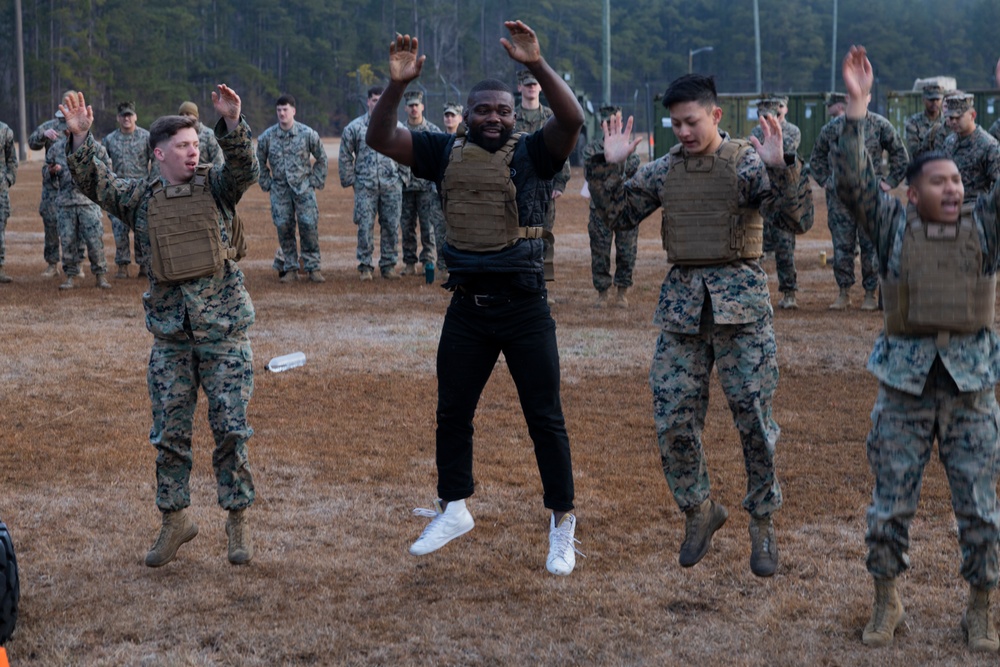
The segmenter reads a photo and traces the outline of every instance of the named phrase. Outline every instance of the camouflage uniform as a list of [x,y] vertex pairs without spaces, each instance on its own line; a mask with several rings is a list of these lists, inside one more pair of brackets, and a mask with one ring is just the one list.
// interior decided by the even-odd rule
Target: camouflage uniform
[[[1000,417],[993,386],[1000,380],[1000,336],[987,327],[974,334],[953,334],[940,344],[936,336],[878,335],[867,366],[879,381],[879,392],[871,416],[873,425],[867,440],[868,458],[875,480],[872,502],[867,512],[868,571],[877,579],[892,579],[908,568],[909,527],[917,507],[923,469],[930,458],[934,439],[938,440],[939,454],[949,480],[962,555],[961,575],[975,587],[991,589],[997,585],[1000,518],[996,495],[999,455],[997,421]],[[908,205],[880,191],[877,179],[864,155],[858,123],[847,122],[833,153],[839,198],[850,203],[852,214],[877,247],[881,276],[899,278]],[[977,202],[974,214],[982,249],[984,275],[995,274],[1000,266],[1000,221],[998,217],[1000,189],[995,189]]]
[[[425,179],[411,178],[409,182],[403,189],[400,222],[403,262],[408,265],[417,263],[417,218],[419,217],[422,250],[418,261],[423,264],[433,263],[438,259],[437,269],[444,270],[436,249],[443,245],[445,240],[445,229],[440,197],[433,183]],[[424,119],[422,123],[415,125],[407,123],[406,127],[412,132],[443,132],[438,126]]]
[[5,229],[11,211],[8,190],[16,181],[18,162],[13,133],[9,126],[0,121],[0,163],[0,271],[3,267],[5,262]]
[[949,132],[945,125],[943,112],[935,119],[930,118],[924,111],[908,116],[905,122],[904,131],[907,151],[911,160],[926,152],[943,150],[945,139]]
[[[846,118],[842,116],[832,120],[822,128],[814,146],[810,161],[810,170],[816,182],[824,186],[828,211],[828,222],[834,247],[834,274],[838,288],[850,288],[855,282],[854,267],[856,251],[860,243],[863,288],[867,292],[872,292],[879,286],[874,247],[867,235],[860,233],[856,222],[851,216],[847,208],[837,197],[832,171],[831,148],[836,142]],[[879,114],[869,111],[866,116],[864,126],[865,146],[878,174],[892,187],[896,187],[903,179],[908,162],[908,157],[902,141],[888,120]],[[883,150],[888,152],[888,175],[884,175]]]
[[1000,119],[998,119],[989,127],[988,133],[1000,143]]
[[[552,110],[541,104],[538,109],[527,110],[519,105],[515,108],[516,118],[514,132],[532,133],[542,128],[547,120],[553,115]],[[553,189],[561,193],[565,191],[571,176],[570,162],[567,160],[559,174],[552,181]],[[551,240],[545,239],[546,280],[552,280],[554,276],[554,246]],[[555,217],[555,201],[551,200],[547,209],[543,226],[546,231],[553,232]]]
[[[147,328],[154,336],[147,377],[152,409],[151,443],[157,450],[157,506],[164,512],[180,510],[190,505],[188,485],[192,462],[192,423],[199,385],[209,400],[208,416],[215,443],[213,458],[219,504],[226,510],[238,510],[251,505],[254,499],[254,485],[248,461],[247,441],[254,432],[247,423],[246,409],[253,390],[252,352],[246,332],[255,319],[254,307],[244,286],[244,277],[236,263],[227,259],[223,270],[215,275],[171,285],[158,284],[151,270],[147,208],[153,190],[143,181],[116,178],[96,157],[97,145],[91,137],[69,157],[70,170],[83,191],[133,229],[143,249],[143,261],[149,277],[149,289],[143,296]],[[239,127],[226,134],[225,120],[220,120],[215,130],[225,157],[225,167],[212,167],[208,184],[219,208],[219,228],[224,243],[230,242],[228,228],[236,204],[258,175],[258,164],[253,151],[250,128],[242,118]]]
[[[59,189],[59,176],[50,174],[47,163],[42,165],[42,188],[41,199],[38,211],[43,220],[44,238],[44,246],[43,255],[47,264],[52,265],[58,264],[60,260],[61,245],[59,235],[56,201]],[[61,134],[66,130],[64,119],[57,117],[44,122],[33,131],[28,140],[29,146],[32,150],[41,150],[46,152],[50,149],[54,142],[45,135],[46,130],[52,129]],[[78,261],[81,261],[83,256],[82,248],[78,248]]]
[[968,203],[973,202],[979,194],[989,192],[993,184],[1000,179],[1000,145],[990,134],[977,125],[973,133],[966,137],[962,137],[953,132],[946,138],[943,152],[955,162],[961,174],[965,191],[964,201]]
[[[786,231],[776,226],[770,216],[763,219],[764,227],[763,252],[774,252],[780,292],[785,293],[797,291],[797,273],[795,265],[794,256],[796,245],[796,238],[794,233]],[[801,130],[796,126],[782,119],[781,124],[783,143],[783,148],[786,155],[796,155],[801,142]],[[752,136],[763,142],[765,137],[759,125],[753,128],[751,132]]]
[[[101,208],[85,195],[72,179],[67,162],[67,137],[63,136],[53,144],[46,154],[46,165],[60,165],[61,170],[56,176],[58,180],[58,193],[55,204],[62,250],[63,268],[65,274],[70,277],[79,275],[79,265],[83,259],[81,244],[86,247],[92,271],[96,277],[106,273],[107,265],[104,253],[102,215]],[[111,160],[105,148],[98,144],[94,151],[95,159],[101,161],[107,169],[111,170]]]
[[197,129],[199,140],[199,144],[200,162],[204,164],[220,165],[224,164],[224,156],[217,140],[213,129],[208,127],[199,121]]
[[[605,292],[613,284],[618,287],[630,287],[633,283],[633,273],[637,252],[638,228],[613,230],[604,221],[604,211],[599,209],[594,197],[594,191],[604,188],[604,182],[595,178],[588,178],[587,182],[591,195],[589,214],[588,231],[590,242],[592,279],[595,289],[599,292]],[[593,163],[595,158],[599,156],[603,159],[604,141],[603,134],[588,143],[584,150],[583,159],[585,166]],[[640,157],[633,152],[627,159],[625,165],[625,178],[632,178],[640,166]],[[610,271],[611,249],[613,241],[616,249],[616,266],[613,282]]]
[[[701,266],[672,266],[664,281],[654,322],[661,328],[649,375],[653,398],[654,415],[664,475],[678,505],[683,511],[693,510],[709,497],[710,484],[701,439],[709,398],[708,387],[712,366],[716,367],[740,436],[748,475],[744,507],[754,518],[766,518],[781,507],[782,494],[774,469],[775,446],[780,430],[772,417],[772,397],[777,384],[778,368],[767,277],[756,260],[740,260],[724,264]],[[606,220],[616,228],[632,228],[667,202],[661,199],[664,183],[675,156],[668,155],[641,167],[634,177],[624,182],[621,165],[587,164],[587,179],[603,179],[605,187],[592,193],[598,207],[606,211]],[[766,167],[752,148],[737,165],[739,207],[775,207],[783,212],[775,221],[790,231],[802,231],[812,207],[810,190],[797,165],[784,169]]]
[[[297,222],[304,270],[310,273],[320,270],[320,253],[318,229],[319,216],[315,190],[322,190],[327,176],[327,156],[318,133],[302,123],[294,122],[290,130],[283,130],[277,123],[260,134],[257,145],[257,156],[260,166],[259,184],[264,192],[270,193],[271,212],[283,257],[282,266],[276,256],[274,268],[280,272],[299,271],[299,254],[295,234]],[[316,160],[311,164],[310,155]]]
[[[375,218],[377,213],[380,227],[380,250],[379,266],[383,274],[394,267],[397,261],[397,251],[403,184],[410,179],[410,170],[370,148],[364,140],[371,116],[366,114],[353,120],[343,131],[339,155],[339,174],[342,187],[354,187],[354,224],[358,226],[357,247],[358,272],[373,269],[374,242],[373,238]],[[401,122],[396,127],[405,127]]]
[[[150,176],[150,165],[155,162],[149,142],[149,132],[137,126],[132,133],[126,134],[117,129],[105,137],[102,142],[111,159],[114,172],[123,178],[148,180]],[[116,247],[115,260],[116,265],[125,266],[130,265],[129,228],[115,216],[110,215]],[[134,240],[136,263],[141,265],[138,239]]]

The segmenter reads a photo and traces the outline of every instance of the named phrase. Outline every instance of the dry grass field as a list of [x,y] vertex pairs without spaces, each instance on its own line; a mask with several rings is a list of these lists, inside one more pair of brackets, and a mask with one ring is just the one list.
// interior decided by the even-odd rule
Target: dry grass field
[[[339,188],[335,167],[319,200],[325,284],[279,284],[269,266],[276,242],[265,195],[255,186],[241,204],[252,252],[242,264],[258,315],[251,333],[258,373],[249,415],[256,432],[250,446],[259,497],[250,514],[257,548],[253,564],[237,569],[225,561],[224,514],[215,503],[204,401],[196,416],[192,512],[202,533],[162,570],[144,568],[142,560],[158,531],[145,370],[151,339],[142,320],[143,280],[115,281],[111,292],[93,289],[89,268],[84,288],[60,293],[57,279],[42,279],[42,227],[37,216],[40,162],[22,164],[7,230],[7,269],[16,282],[0,287],[0,516],[11,528],[21,569],[22,595],[18,629],[8,648],[12,665],[852,665],[995,664],[996,659],[968,655],[959,623],[966,596],[946,482],[938,461],[930,464],[913,533],[912,568],[900,585],[909,617],[892,648],[871,651],[860,644],[872,594],[864,566],[863,517],[871,486],[863,446],[877,384],[863,367],[881,320],[876,314],[828,312],[836,291],[831,269],[818,266],[821,249],[832,255],[821,192],[816,192],[817,224],[799,243],[800,311],[775,313],[782,376],[774,406],[780,426],[779,471],[787,504],[776,520],[782,562],[775,578],[760,581],[750,573],[742,455],[726,403],[715,380],[705,437],[715,495],[732,513],[702,564],[685,571],[676,562],[684,525],[660,471],[646,376],[657,332],[650,322],[666,267],[656,219],[644,223],[630,309],[594,310],[580,170],[558,207],[557,282],[552,285],[562,362],[564,404],[574,457],[581,557],[572,576],[560,579],[545,572],[548,521],[529,439],[502,359],[482,398],[477,416],[477,492],[469,504],[478,524],[473,532],[432,555],[416,559],[406,551],[426,523],[409,512],[434,500],[435,349],[448,294],[419,280],[358,282],[350,194]],[[269,358],[297,350],[306,353],[307,365],[278,375],[264,369]],[[106,255],[114,256],[109,222],[105,219]]]

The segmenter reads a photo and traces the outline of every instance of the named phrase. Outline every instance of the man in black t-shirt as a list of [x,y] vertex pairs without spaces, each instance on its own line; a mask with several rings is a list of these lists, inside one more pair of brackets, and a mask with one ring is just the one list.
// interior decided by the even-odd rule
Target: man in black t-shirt
[[544,506],[551,510],[547,569],[553,574],[568,575],[575,566],[575,525],[572,467],[559,390],[560,379],[554,320],[547,305],[543,268],[543,222],[552,182],[577,142],[584,114],[571,90],[542,58],[535,32],[519,21],[505,23],[511,39],[500,39],[509,56],[529,69],[540,83],[554,113],[541,130],[529,135],[514,135],[515,114],[513,92],[502,81],[485,80],[472,88],[463,115],[469,136],[409,131],[397,127],[396,112],[407,84],[418,77],[426,56],[417,57],[417,39],[399,35],[390,47],[390,83],[373,111],[365,140],[371,148],[413,169],[413,175],[436,182],[443,197],[447,238],[441,250],[450,274],[444,287],[454,292],[443,326],[437,357],[438,391],[436,450],[439,498],[434,509],[414,511],[433,519],[409,550],[414,555],[428,554],[472,529],[475,523],[464,502],[475,491],[472,470],[473,420],[478,399],[502,351],[517,389],[542,477]]

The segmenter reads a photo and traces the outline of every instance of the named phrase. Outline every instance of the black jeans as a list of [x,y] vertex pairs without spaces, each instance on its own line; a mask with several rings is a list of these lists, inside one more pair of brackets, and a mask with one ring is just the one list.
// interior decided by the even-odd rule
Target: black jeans
[[473,495],[473,419],[480,396],[502,351],[516,386],[534,449],[543,487],[545,508],[556,511],[572,511],[574,494],[570,449],[560,400],[560,374],[554,322],[544,295],[519,292],[482,296],[460,289],[455,294],[445,317],[437,357],[438,391],[436,446],[439,497],[445,501],[461,500]]

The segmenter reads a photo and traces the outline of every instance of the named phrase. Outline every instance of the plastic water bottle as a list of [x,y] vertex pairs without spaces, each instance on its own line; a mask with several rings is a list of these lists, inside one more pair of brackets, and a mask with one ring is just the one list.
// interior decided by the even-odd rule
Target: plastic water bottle
[[276,373],[285,371],[305,364],[306,358],[303,352],[296,352],[278,357],[271,359],[267,366],[268,370]]
[[425,280],[427,284],[433,284],[435,277],[435,265],[431,262],[425,263]]

